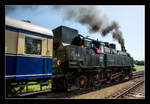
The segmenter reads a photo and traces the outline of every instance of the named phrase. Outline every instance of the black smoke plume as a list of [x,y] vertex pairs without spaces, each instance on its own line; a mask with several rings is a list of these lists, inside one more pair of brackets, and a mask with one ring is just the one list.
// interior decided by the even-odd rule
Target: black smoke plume
[[89,31],[92,32],[99,33],[103,36],[105,36],[110,33],[112,34],[113,39],[117,40],[120,45],[123,46],[124,46],[124,40],[122,34],[122,32],[118,29],[120,28],[119,24],[115,21],[111,21],[109,25],[107,24],[109,23],[105,22],[107,18],[106,19],[104,14],[103,16],[101,12],[96,6],[53,6],[54,9],[58,11],[56,12],[63,13],[61,14],[64,18],[64,19],[68,21],[73,20],[79,23],[87,26]]
[[[107,26],[106,28],[102,29],[102,34],[104,36],[107,35],[108,33],[112,32],[112,37],[113,37],[113,39],[117,40],[119,44],[122,46],[124,46],[124,38],[123,39],[122,32],[119,30],[119,24],[116,22],[115,21],[111,22],[111,25]],[[113,31],[113,32],[112,32]]]

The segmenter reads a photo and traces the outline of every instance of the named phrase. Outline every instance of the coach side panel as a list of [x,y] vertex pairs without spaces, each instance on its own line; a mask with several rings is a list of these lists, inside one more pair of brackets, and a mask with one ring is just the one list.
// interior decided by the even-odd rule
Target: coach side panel
[[[51,36],[52,37],[43,34],[33,33],[28,31],[15,29],[6,29],[5,34],[5,44],[6,62],[6,79],[21,79],[40,78],[46,78],[51,77],[52,73],[52,59],[53,41],[53,37]],[[33,53],[34,49],[33,51],[34,48],[29,49],[32,45],[36,45],[37,43],[36,51],[39,50],[39,52]]]

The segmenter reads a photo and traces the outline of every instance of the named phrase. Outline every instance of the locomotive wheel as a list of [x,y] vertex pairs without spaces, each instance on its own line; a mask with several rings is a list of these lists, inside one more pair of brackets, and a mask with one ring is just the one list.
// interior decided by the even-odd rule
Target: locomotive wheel
[[118,77],[113,79],[114,82],[119,82],[121,80],[121,76]]
[[127,81],[128,80],[132,79],[132,74],[130,72],[127,77]]
[[85,89],[87,85],[87,77],[84,75],[79,76],[76,80],[76,84],[79,89]]
[[125,79],[130,80],[132,77],[132,71],[131,70],[126,72],[126,76]]
[[110,72],[108,73],[107,74],[107,79],[109,79],[105,82],[109,84],[112,82],[112,73]]
[[100,85],[101,83],[99,81],[99,77],[98,73],[94,73],[90,75],[90,79],[92,86],[96,87]]
[[125,73],[126,72],[122,71],[122,76],[121,74],[120,80],[124,80],[125,78]]

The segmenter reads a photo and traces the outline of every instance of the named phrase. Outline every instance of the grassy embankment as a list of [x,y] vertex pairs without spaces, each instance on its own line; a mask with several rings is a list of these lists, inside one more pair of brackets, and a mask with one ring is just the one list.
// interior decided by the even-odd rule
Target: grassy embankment
[[144,66],[138,65],[134,65],[137,72],[140,71],[141,71],[145,70],[145,66],[143,65]]

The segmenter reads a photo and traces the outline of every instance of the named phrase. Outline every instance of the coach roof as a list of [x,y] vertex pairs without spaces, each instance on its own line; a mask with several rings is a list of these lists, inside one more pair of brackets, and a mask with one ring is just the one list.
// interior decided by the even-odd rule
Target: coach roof
[[14,27],[21,29],[30,31],[39,33],[47,35],[53,36],[53,33],[50,29],[46,28],[36,25],[29,23],[19,20],[12,18],[6,16],[5,19],[5,25],[11,26]]

